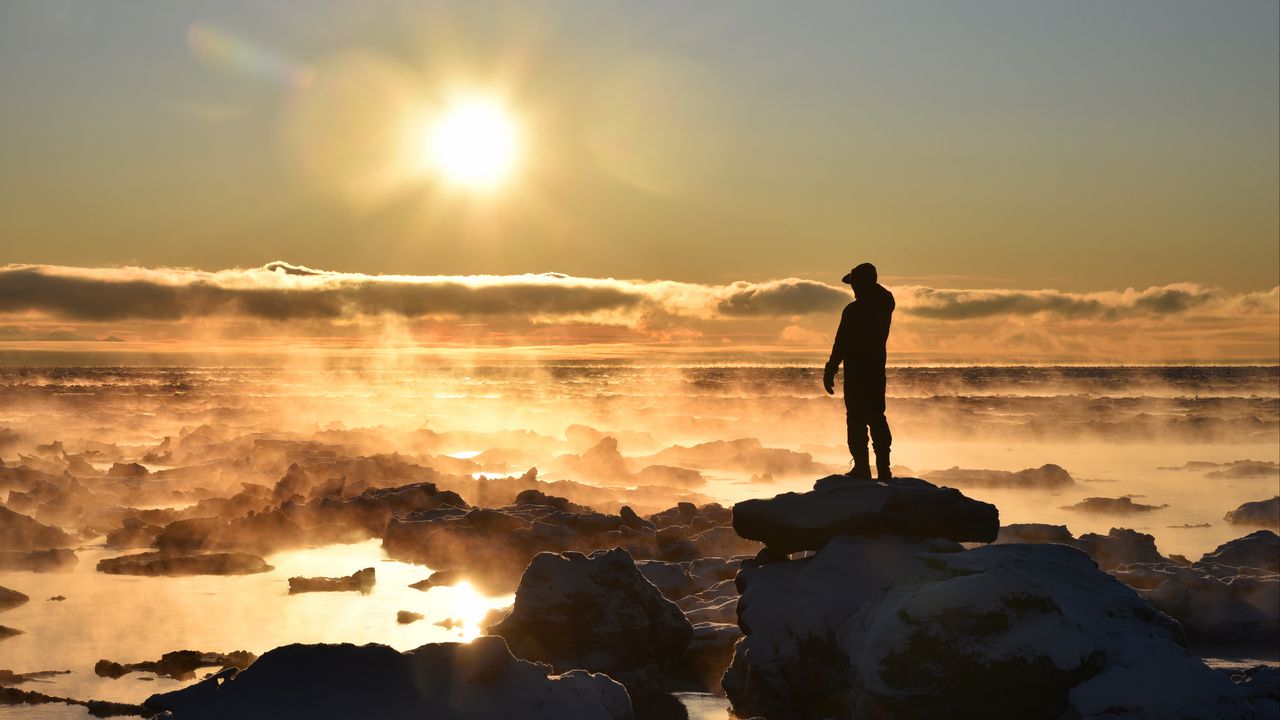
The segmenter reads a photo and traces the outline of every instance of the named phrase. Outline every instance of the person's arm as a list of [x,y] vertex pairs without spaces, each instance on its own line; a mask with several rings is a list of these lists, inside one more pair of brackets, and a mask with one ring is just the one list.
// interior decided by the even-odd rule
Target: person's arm
[[844,348],[848,341],[849,330],[848,325],[848,307],[842,314],[840,323],[838,327],[829,358],[824,368],[824,374],[823,383],[825,391],[829,394],[834,394],[834,382],[836,373],[841,363],[844,359]]

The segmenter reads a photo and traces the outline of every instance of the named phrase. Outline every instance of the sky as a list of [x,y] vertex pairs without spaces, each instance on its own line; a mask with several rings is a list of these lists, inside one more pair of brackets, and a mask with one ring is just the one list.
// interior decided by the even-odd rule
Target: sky
[[[0,13],[0,346],[113,340],[144,347],[190,341],[215,342],[283,335],[388,337],[407,345],[572,344],[697,348],[749,347],[811,350],[825,344],[847,294],[838,281],[853,263],[873,260],[901,305],[895,338],[904,359],[1134,362],[1280,360],[1280,4],[1272,1],[848,2],[302,2],[80,2],[7,0]],[[481,193],[460,187],[423,168],[424,119],[459,96],[497,98],[518,132],[519,160],[500,186]],[[255,311],[242,293],[268,298],[289,282],[316,307],[284,317]],[[178,288],[180,313],[158,314],[139,306],[132,291]],[[547,273],[563,274],[560,305],[524,312],[530,286],[542,293]],[[386,307],[359,293],[407,284],[432,298]],[[505,300],[482,311],[472,303],[501,285]],[[606,288],[630,299],[603,308],[594,292]],[[761,302],[744,309],[733,301],[744,286]],[[102,283],[75,295],[66,278]],[[435,291],[465,286],[468,300]],[[332,284],[359,289],[334,300]]]

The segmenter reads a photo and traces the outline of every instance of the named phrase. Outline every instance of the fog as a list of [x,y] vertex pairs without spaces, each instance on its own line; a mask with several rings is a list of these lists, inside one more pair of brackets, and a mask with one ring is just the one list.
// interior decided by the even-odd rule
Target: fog
[[[818,367],[669,365],[617,362],[386,362],[250,367],[21,367],[0,369],[0,509],[9,518],[0,529],[0,585],[26,592],[32,601],[0,618],[27,633],[5,640],[6,664],[20,671],[82,666],[100,659],[139,663],[179,648],[258,653],[291,641],[377,640],[401,649],[481,633],[483,612],[507,604],[529,549],[496,539],[521,526],[540,544],[561,531],[553,523],[595,523],[605,542],[628,546],[627,509],[647,518],[683,502],[707,506],[808,488],[816,478],[848,469],[842,401],[822,393]],[[1280,485],[1280,369],[1275,367],[1119,368],[1053,367],[891,368],[887,411],[894,433],[894,471],[957,487],[1000,508],[1002,523],[1063,523],[1076,535],[1127,527],[1153,535],[1161,552],[1194,558],[1252,530],[1223,519],[1245,502],[1270,499]],[[176,572],[142,557],[123,576],[94,571],[98,560],[158,551],[162,554],[226,553],[230,576],[138,577]],[[345,577],[367,566],[378,570],[371,598],[350,593],[288,595],[286,577]],[[137,701],[153,690],[76,673],[47,681],[64,695]],[[466,584],[423,593],[407,586],[443,568],[461,570]],[[753,554],[754,544],[704,537],[704,555]],[[397,624],[398,611],[420,612],[425,621]],[[440,526],[425,545],[419,532]],[[502,508],[489,515],[468,508]]]

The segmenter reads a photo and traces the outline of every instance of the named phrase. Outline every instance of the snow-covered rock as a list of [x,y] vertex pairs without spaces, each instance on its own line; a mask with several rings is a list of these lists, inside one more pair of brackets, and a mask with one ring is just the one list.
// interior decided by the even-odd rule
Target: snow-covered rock
[[352,718],[378,718],[382,720],[416,720],[423,717],[444,720],[495,720],[519,717],[540,720],[579,718],[586,720],[630,720],[634,714],[625,689],[606,676],[578,671],[549,677],[546,667],[513,658],[501,637],[484,636],[467,643],[433,643],[402,653],[383,645],[287,645],[268,652],[242,672],[225,671],[187,688],[149,697],[144,705],[155,712],[170,711],[174,720],[309,718],[313,720],[348,720]]
[[515,656],[546,662],[558,670],[577,668],[604,671],[638,668],[663,662],[683,652],[692,637],[692,627],[678,607],[648,581],[625,551],[616,549],[584,555],[580,553],[541,553],[533,558],[520,581],[511,613],[489,630],[506,638]]
[[938,487],[923,480],[912,478],[894,478],[886,481],[860,480],[841,475],[833,475],[818,480],[811,492],[782,494],[769,499],[752,499],[737,503],[733,509],[733,527],[741,537],[763,542],[772,552],[781,553],[819,549],[836,536],[845,533],[866,536],[896,535],[948,539],[958,541],[989,542],[995,540],[999,530],[998,511],[993,505],[968,498],[955,489]]
[[1206,563],[1185,566],[1169,563],[1146,563],[1121,566],[1113,571],[1116,577],[1136,589],[1157,608],[1178,620],[1194,645],[1205,649],[1235,646],[1253,647],[1273,651],[1280,639],[1280,575],[1264,571]]
[[533,558],[521,579],[511,613],[488,630],[506,638],[515,656],[547,663],[560,673],[575,668],[607,673],[625,685],[639,718],[664,718],[679,710],[679,703],[667,693],[672,689],[671,673],[689,645],[694,629],[679,608],[646,579],[625,551],[617,548],[585,556],[578,552],[542,553]]
[[1280,572],[1280,536],[1269,530],[1260,530],[1227,542],[1201,558],[1201,562],[1236,567],[1246,567],[1259,568],[1273,572]]
[[969,550],[949,541],[841,535],[810,558],[747,567],[738,575],[740,625],[745,635],[722,682],[739,716],[762,715],[772,720],[819,717],[898,718],[961,717],[1053,718],[1248,718],[1252,711],[1242,692],[1224,675],[1210,669],[1188,651],[1179,626],[1127,587],[1101,571],[1083,552],[1061,545],[996,544]]

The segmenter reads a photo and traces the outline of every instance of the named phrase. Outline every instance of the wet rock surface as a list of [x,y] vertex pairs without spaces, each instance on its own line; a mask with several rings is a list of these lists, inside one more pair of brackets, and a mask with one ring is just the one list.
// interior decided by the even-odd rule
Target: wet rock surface
[[549,676],[546,667],[514,658],[500,637],[480,637],[468,644],[450,643],[430,644],[402,653],[382,645],[290,645],[271,650],[243,672],[228,671],[184,689],[147,698],[144,704],[151,712],[170,711],[174,720],[312,718],[319,720],[347,720],[351,718],[473,720],[521,717],[536,720],[579,718],[586,720],[626,720],[633,717],[630,700],[622,686],[605,676],[578,671]]
[[995,539],[999,529],[998,512],[993,505],[968,498],[952,488],[941,488],[923,480],[911,478],[894,478],[887,481],[857,480],[839,474],[817,480],[813,492],[787,493],[769,499],[741,501],[733,507],[733,528],[742,537],[763,542],[770,551],[781,553],[820,549],[839,534],[854,533],[865,536],[898,535],[947,538],[958,541],[989,542]]

